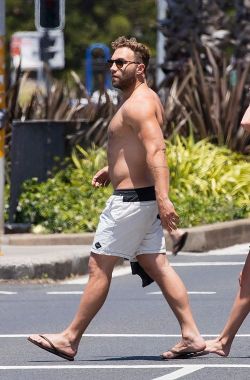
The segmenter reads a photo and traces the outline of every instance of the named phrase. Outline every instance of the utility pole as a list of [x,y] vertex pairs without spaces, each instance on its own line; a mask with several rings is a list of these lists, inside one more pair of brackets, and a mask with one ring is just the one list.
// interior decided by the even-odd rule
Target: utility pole
[[4,187],[5,183],[4,166],[4,152],[5,132],[6,114],[7,114],[6,110],[5,89],[5,48],[4,50],[5,44],[5,0],[0,0],[0,256],[2,253],[2,239],[4,232]]
[[161,68],[161,64],[164,63],[165,59],[165,38],[163,34],[159,29],[160,24],[166,17],[167,8],[168,8],[167,0],[157,0],[157,21],[158,25],[157,36],[157,47],[156,68],[156,82],[158,89],[160,84],[163,80],[165,76]]

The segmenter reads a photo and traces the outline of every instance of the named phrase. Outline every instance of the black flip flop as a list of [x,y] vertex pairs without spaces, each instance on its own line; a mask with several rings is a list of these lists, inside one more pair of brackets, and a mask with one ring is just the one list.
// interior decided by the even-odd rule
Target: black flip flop
[[51,348],[50,347],[46,347],[42,345],[42,344],[34,340],[29,337],[27,340],[40,348],[45,350],[53,354],[70,361],[74,361],[74,357],[71,356],[64,353],[56,348],[52,342],[46,337],[42,335],[38,335],[45,340],[50,344]]
[[166,361],[169,360],[187,359],[194,358],[199,356],[203,356],[209,354],[209,352],[205,350],[201,351],[193,352],[188,352],[182,351],[184,352],[178,352],[174,350],[168,350],[175,354],[176,356],[172,358],[168,358],[166,357],[162,354],[160,355],[161,359]]
[[177,254],[184,246],[186,242],[188,236],[188,232],[184,232],[186,233],[183,233],[181,237],[173,244],[173,249],[172,251],[173,255],[177,255]]

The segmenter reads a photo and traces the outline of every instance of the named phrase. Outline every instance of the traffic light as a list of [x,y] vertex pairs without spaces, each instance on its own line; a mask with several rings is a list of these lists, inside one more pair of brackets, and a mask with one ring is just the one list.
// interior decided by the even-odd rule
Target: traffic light
[[56,29],[62,29],[64,25],[64,12],[65,4],[64,0],[36,0],[35,14],[36,24],[37,30]]
[[40,52],[41,60],[44,62],[48,62],[50,58],[51,59],[54,58],[55,52],[55,51],[53,48],[55,44],[55,38],[51,37],[48,33],[46,33],[41,37],[40,42]]

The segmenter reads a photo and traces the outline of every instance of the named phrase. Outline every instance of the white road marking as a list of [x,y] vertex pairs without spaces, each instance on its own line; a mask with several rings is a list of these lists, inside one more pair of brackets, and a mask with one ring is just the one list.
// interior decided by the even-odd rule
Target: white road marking
[[246,250],[243,252],[220,252],[216,251],[200,252],[185,252],[183,251],[178,253],[178,256],[185,257],[185,256],[192,257],[218,256],[247,256],[248,251]]
[[[177,263],[171,263],[172,268],[173,267],[182,267],[203,266],[242,266],[244,265],[244,261],[238,262],[225,262],[221,261],[223,262],[195,262],[187,263],[183,262]],[[70,280],[62,281],[61,284],[66,285],[83,285],[87,284],[88,280],[88,275],[87,275],[82,276],[82,277]],[[114,270],[112,277],[117,277],[131,274],[131,270],[130,266],[126,266],[124,267],[118,268]]]
[[207,295],[216,294],[216,292],[212,291],[188,291],[188,294],[196,294]]
[[52,291],[50,292],[46,292],[46,294],[51,295],[80,295],[84,292],[82,291]]
[[0,291],[0,294],[9,295],[17,294],[17,292],[4,291]]
[[[26,370],[43,369],[47,370],[48,369],[102,369],[145,369],[178,368],[190,368],[199,367],[200,370],[200,365],[184,364],[180,365],[161,364],[157,365],[153,364],[154,365],[111,365],[105,364],[107,365],[42,365],[20,366],[0,366],[0,370]],[[250,364],[205,364],[201,366],[204,368],[250,368]]]
[[178,379],[184,376],[192,373],[204,368],[204,367],[202,364],[201,366],[197,365],[194,365],[190,367],[185,367],[177,370],[169,374],[161,376],[161,377],[154,378],[153,380],[173,380]]
[[205,252],[187,252],[183,251],[178,253],[178,256],[195,256],[199,257],[206,256],[224,256],[243,255],[247,255],[247,254],[249,250],[249,243],[245,243],[243,244],[239,244],[232,246],[219,249],[212,250]]
[[[88,333],[90,334],[85,334],[82,336],[86,337],[90,337],[97,338],[101,337],[106,338],[114,338],[118,337],[125,338],[174,338],[178,338],[182,336],[179,334],[127,334],[123,333],[117,334],[94,334]],[[0,338],[21,338],[28,337],[31,333],[29,334],[2,334],[1,333]],[[250,334],[237,334],[236,337],[239,338],[249,338]],[[204,333],[200,334],[204,337],[217,337],[219,333],[215,334],[202,334]]]
[[[189,291],[186,293],[190,294],[194,294],[197,295],[195,294],[207,295],[216,294],[216,292],[212,291]],[[149,295],[162,295],[162,292],[160,291],[154,291],[156,292],[152,292],[146,293]]]
[[[130,266],[126,266],[122,267],[122,266],[118,268],[115,268],[112,275],[112,278],[126,275],[131,274],[131,268]],[[84,275],[83,277],[70,280],[63,281],[62,283],[65,284],[80,284],[82,285],[87,284],[89,275]]]
[[171,266],[176,267],[182,267],[203,266],[233,266],[244,265],[245,262],[244,261],[240,262],[225,262],[221,261],[223,262],[200,262],[182,263],[171,263]]
[[[80,295],[84,292],[80,291],[52,291],[50,292],[46,292],[46,294],[51,295]],[[216,294],[216,292],[211,292],[193,291],[188,291],[188,294],[196,294],[207,295]],[[149,295],[158,295],[158,294],[162,295],[162,293],[161,291],[158,291],[154,292],[146,293]]]

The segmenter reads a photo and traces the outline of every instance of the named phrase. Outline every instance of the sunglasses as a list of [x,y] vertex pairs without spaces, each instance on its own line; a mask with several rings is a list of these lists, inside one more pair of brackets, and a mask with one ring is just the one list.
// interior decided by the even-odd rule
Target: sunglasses
[[124,66],[122,65],[129,63],[140,64],[141,62],[132,61],[128,61],[123,59],[113,59],[115,60],[110,59],[108,60],[107,61],[107,62],[110,68],[112,67],[115,62],[116,67],[119,69],[120,69]]

